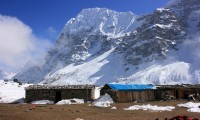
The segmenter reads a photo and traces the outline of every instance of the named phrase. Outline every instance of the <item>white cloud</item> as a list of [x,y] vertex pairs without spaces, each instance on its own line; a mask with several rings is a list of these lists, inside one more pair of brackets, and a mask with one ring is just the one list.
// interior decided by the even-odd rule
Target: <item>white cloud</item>
[[40,58],[44,56],[45,55],[45,51],[51,46],[51,43],[46,39],[42,39],[38,38],[32,33],[32,29],[17,18],[8,16],[0,15],[0,68],[6,69],[4,68],[9,68],[14,70],[18,70],[24,66],[27,61],[33,61],[37,58]]

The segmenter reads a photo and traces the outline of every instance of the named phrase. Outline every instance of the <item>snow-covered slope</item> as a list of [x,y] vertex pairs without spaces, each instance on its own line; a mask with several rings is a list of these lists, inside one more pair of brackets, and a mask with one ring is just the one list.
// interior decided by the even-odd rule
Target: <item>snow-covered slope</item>
[[24,88],[28,86],[28,84],[19,85],[18,83],[10,81],[6,82],[2,80],[0,80],[0,103],[11,103],[18,100],[23,100],[21,99],[25,98],[25,92]]
[[7,72],[0,70],[0,80],[2,80],[7,79],[5,80],[11,79],[14,75],[15,77],[16,73],[8,72]]
[[[107,58],[111,53],[114,49],[114,48],[106,52],[102,55],[99,56],[88,62],[84,63],[80,65],[77,65],[71,64],[66,67],[59,70],[52,74],[47,76],[44,82],[48,83],[49,82],[56,84],[78,84],[76,83],[83,84],[94,84],[103,76],[98,76],[90,78],[93,75],[102,69],[102,67],[109,63],[108,58]],[[108,69],[107,72],[109,72]],[[66,80],[67,78],[67,82]],[[106,73],[106,70],[105,71]]]
[[199,41],[200,23],[200,19],[199,15],[200,7],[200,0],[195,0],[188,2],[188,0],[174,0],[176,1],[171,1],[163,8],[159,8],[150,14],[138,16],[130,12],[118,12],[104,8],[91,8],[82,10],[76,17],[71,19],[67,22],[58,38],[54,47],[49,51],[45,65],[28,68],[15,76],[15,77],[24,82],[52,84],[96,84],[101,85],[112,82],[123,83],[141,83],[164,84],[178,84],[185,83],[196,84],[200,83],[200,64],[199,60],[200,56],[199,51],[200,39]]

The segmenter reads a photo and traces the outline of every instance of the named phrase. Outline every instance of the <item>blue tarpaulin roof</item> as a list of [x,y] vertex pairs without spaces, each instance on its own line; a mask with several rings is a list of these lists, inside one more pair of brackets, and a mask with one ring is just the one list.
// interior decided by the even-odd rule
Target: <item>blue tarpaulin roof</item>
[[114,90],[123,91],[142,91],[146,89],[155,89],[156,87],[150,84],[107,84],[108,86]]

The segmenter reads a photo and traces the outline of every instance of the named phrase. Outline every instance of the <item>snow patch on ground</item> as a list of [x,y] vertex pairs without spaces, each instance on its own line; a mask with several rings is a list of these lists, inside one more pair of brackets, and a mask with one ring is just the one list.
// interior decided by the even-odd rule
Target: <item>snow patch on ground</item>
[[4,80],[0,80],[0,103],[11,103],[21,99],[25,98],[25,89],[23,89],[29,85],[30,84],[26,84],[20,85],[18,83],[11,81],[5,82]]
[[158,111],[171,111],[176,108],[173,106],[161,106],[146,104],[148,105],[137,105],[131,106],[127,108],[124,108],[124,110],[141,110],[139,109],[143,110],[147,110]]
[[186,111],[191,112],[196,112],[200,113],[200,103],[186,102],[188,103],[179,104],[176,106],[183,107],[190,108]]
[[53,104],[55,102],[48,100],[39,100],[35,101],[32,101],[31,104]]
[[114,109],[112,110],[118,109],[114,106],[110,109]]
[[96,100],[92,103],[92,106],[103,107],[109,107],[111,103],[112,105],[113,101],[113,99],[109,96],[111,95],[106,94],[102,96]]
[[74,120],[83,120],[85,119],[77,118]]
[[84,100],[83,99],[79,99],[73,98],[75,99],[65,99],[60,101],[56,103],[57,105],[70,104],[84,104]]

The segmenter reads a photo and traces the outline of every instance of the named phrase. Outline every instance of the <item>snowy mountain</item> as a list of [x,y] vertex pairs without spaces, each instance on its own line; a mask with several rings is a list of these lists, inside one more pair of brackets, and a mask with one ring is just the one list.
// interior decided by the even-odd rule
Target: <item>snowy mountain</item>
[[130,12],[118,12],[104,8],[95,8],[83,9],[76,17],[71,19],[67,22],[59,36],[55,45],[48,53],[45,64],[28,68],[20,72],[14,77],[24,82],[51,84],[93,84],[102,85],[106,83],[116,82],[117,83],[140,83],[163,84],[178,84],[185,83],[196,84],[200,83],[200,64],[199,60],[200,56],[199,51],[200,39],[199,41],[200,19],[200,1],[196,0],[191,1],[185,0],[172,0],[163,8],[158,8],[152,14],[138,16]]
[[[100,55],[115,46],[121,41],[120,37],[125,35],[125,33],[130,32],[131,29],[135,29],[139,24],[136,20],[137,16],[129,12],[126,13],[122,12],[118,13],[118,12],[103,8],[94,8],[90,9],[84,9],[78,14],[76,18],[73,18],[67,22],[59,36],[56,43],[54,47],[50,50],[46,59],[46,63],[42,66],[36,66],[25,69],[14,77],[25,82],[30,82],[37,83],[41,81],[49,74],[51,74],[60,69],[72,63],[77,64],[75,65],[81,64],[87,61],[93,57]],[[126,18],[126,21],[123,19]]]

